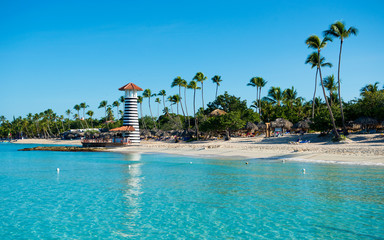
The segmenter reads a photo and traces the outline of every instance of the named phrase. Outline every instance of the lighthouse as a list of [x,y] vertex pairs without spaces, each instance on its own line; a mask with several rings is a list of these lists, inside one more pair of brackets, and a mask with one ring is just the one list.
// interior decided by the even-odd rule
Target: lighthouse
[[139,144],[140,142],[139,120],[138,119],[137,96],[137,92],[139,91],[143,91],[143,89],[132,83],[129,83],[118,89],[121,91],[125,91],[125,104],[123,122],[123,126],[132,126],[134,129],[134,131],[130,131],[125,133],[126,137],[130,139],[132,144]]

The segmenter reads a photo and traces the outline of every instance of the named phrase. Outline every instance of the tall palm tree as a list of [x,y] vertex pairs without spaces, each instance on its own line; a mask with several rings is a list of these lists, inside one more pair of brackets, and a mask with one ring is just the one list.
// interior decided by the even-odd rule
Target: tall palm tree
[[186,95],[186,91],[188,84],[186,80],[182,79],[181,86],[184,87],[184,104],[186,111],[186,115],[188,118],[189,113],[188,115],[187,100]]
[[112,106],[117,108],[117,117],[119,120],[119,110],[120,102],[117,100],[113,102],[112,105]]
[[105,112],[105,121],[107,121],[107,106],[108,104],[106,100],[102,100],[104,101],[101,101],[99,107],[97,108],[104,108]]
[[194,80],[195,80],[201,83],[202,97],[202,103],[203,109],[204,111],[204,106],[205,106],[204,102],[203,91],[203,82],[208,78],[201,72],[197,72],[193,79]]
[[283,99],[283,92],[282,92],[280,87],[271,87],[269,91],[268,92],[268,97],[266,97],[267,100],[275,104],[277,104],[277,106],[280,106]]
[[259,90],[258,96],[259,110],[259,115],[261,115],[261,106],[262,108],[261,99],[261,90],[267,83],[268,82],[261,77],[256,77],[256,85]]
[[79,114],[80,109],[81,109],[80,105],[76,104],[74,107],[74,108],[77,112],[77,113],[78,119],[80,115]]
[[[328,41],[332,41],[333,40],[327,37],[326,37],[322,40],[316,35],[312,35],[306,39],[306,43],[309,49],[310,48],[315,49],[317,50],[319,59],[321,59],[321,54],[320,56],[321,49],[325,47],[326,46]],[[325,90],[324,84],[322,76],[321,69],[320,61],[319,60],[317,65],[320,77],[322,87],[324,96],[327,106],[331,119],[333,127],[334,132],[336,139],[340,139],[340,137],[337,131],[335,121],[332,110],[329,104]]]
[[70,109],[68,109],[64,112],[67,114],[69,120],[71,113],[72,113]]
[[322,57],[319,62],[318,52],[314,52],[308,56],[305,62],[305,64],[311,64],[311,68],[317,67],[316,68],[315,81],[315,85],[313,98],[312,103],[312,119],[314,118],[315,104],[316,92],[317,87],[317,83],[318,67],[317,66],[320,62],[320,66],[323,67],[332,67],[332,64],[328,62],[325,62],[325,58],[323,57]]
[[144,123],[142,112],[143,114],[142,107],[143,98],[142,96],[138,96],[137,99],[137,101],[140,105],[140,109],[141,121],[144,128],[145,129],[146,129],[145,122]]
[[342,22],[338,21],[333,24],[332,24],[328,30],[324,31],[324,35],[327,37],[329,36],[337,38],[341,39],[340,40],[340,49],[339,53],[338,72],[338,93],[341,112],[343,130],[344,134],[348,134],[348,131],[346,130],[343,110],[342,101],[340,90],[341,85],[340,80],[340,67],[341,59],[342,47],[344,40],[345,39],[352,35],[357,35],[358,33],[358,29],[354,27],[349,27],[351,28],[346,29],[345,24]]
[[143,93],[143,97],[146,98],[148,98],[149,108],[151,116],[151,118],[154,122],[155,126],[156,129],[156,124],[154,120],[151,108],[151,97],[156,96],[156,94],[152,94],[150,89],[145,89]]
[[83,109],[83,117],[85,120],[85,109],[89,107],[89,105],[88,105],[84,102],[82,103],[80,103],[80,108]]
[[258,92],[258,87],[256,83],[257,83],[257,77],[252,77],[247,85],[248,86],[256,87],[256,101],[258,101],[258,94],[259,90]]
[[179,107],[178,107],[181,100],[180,96],[177,94],[172,96],[171,97],[171,101],[174,105],[175,103],[177,107],[177,115],[179,115]]
[[93,129],[93,123],[92,118],[94,114],[95,113],[91,110],[89,110],[89,112],[88,110],[86,114],[90,117],[91,121],[91,126]]
[[330,97],[330,104],[332,107],[333,103],[333,99],[335,98],[334,94],[336,90],[337,91],[338,88],[336,84],[334,75],[333,74],[324,78],[324,87],[329,91]]
[[190,89],[193,89],[194,91],[193,106],[195,121],[196,138],[198,139],[198,126],[196,114],[195,102],[196,94],[196,90],[200,89],[200,87],[198,87],[196,81],[192,80],[188,85],[187,87]]
[[165,110],[166,105],[165,107],[165,101],[166,91],[164,90],[160,90],[158,94],[156,95],[162,96],[163,100],[163,105]]
[[379,92],[379,82],[375,82],[374,84],[369,84],[360,89],[360,94],[362,97],[366,97],[370,95],[371,94]]
[[220,86],[220,82],[222,82],[221,76],[216,75],[213,77],[212,78],[213,83],[216,83],[216,90],[215,99],[217,99],[218,87]]
[[[171,85],[171,87],[173,87],[178,86],[179,90],[179,98],[181,95],[181,88],[183,84],[183,81],[186,81],[179,76],[177,76],[173,81]],[[185,118],[185,113],[184,111],[182,102],[180,102],[181,108],[184,116]]]

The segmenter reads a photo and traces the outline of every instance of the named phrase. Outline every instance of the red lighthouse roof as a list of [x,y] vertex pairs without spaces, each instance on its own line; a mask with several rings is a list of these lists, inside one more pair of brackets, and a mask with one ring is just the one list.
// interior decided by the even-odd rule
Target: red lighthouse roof
[[132,90],[143,91],[143,89],[132,83],[129,83],[125,85],[122,87],[118,89],[122,91],[127,90]]

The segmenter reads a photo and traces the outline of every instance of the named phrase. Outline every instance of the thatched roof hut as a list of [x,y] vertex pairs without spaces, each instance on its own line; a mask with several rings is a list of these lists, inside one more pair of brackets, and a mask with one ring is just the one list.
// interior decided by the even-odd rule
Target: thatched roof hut
[[305,119],[303,120],[298,122],[294,124],[292,128],[297,129],[301,129],[306,130],[310,129],[311,120],[307,119]]
[[265,130],[266,128],[266,124],[262,122],[261,122],[257,124],[257,126],[259,130]]
[[376,119],[369,117],[364,116],[359,118],[352,122],[355,124],[359,125],[363,128],[375,127],[379,125],[379,123]]
[[276,120],[271,122],[271,127],[274,128],[281,128],[289,130],[294,125],[291,122],[285,119],[281,118],[277,118]]
[[225,115],[226,113],[226,112],[220,109],[216,109],[214,110],[210,113],[209,114],[208,116],[210,117],[214,116],[218,116]]
[[247,122],[246,126],[245,124],[245,129],[249,131],[253,132],[258,130],[258,128],[256,124],[252,122]]

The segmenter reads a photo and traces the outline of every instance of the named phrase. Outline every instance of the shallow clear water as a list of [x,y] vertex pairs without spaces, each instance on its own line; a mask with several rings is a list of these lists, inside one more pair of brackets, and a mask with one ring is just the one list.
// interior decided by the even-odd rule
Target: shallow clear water
[[[290,239],[384,239],[384,167],[282,162],[278,160],[250,160],[248,165],[241,161],[204,159],[152,154],[86,153],[52,152],[16,152],[18,148],[31,147],[26,145],[0,144],[0,239],[142,239],[146,238],[185,239],[269,239],[273,238]],[[307,170],[305,175],[300,172],[303,167]],[[55,168],[60,168],[59,175]]]

